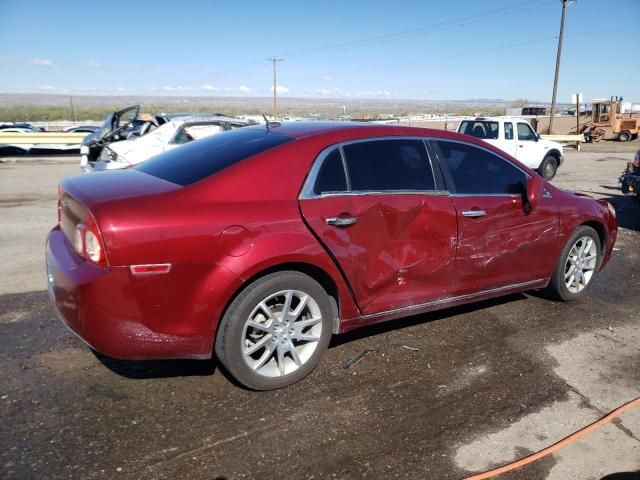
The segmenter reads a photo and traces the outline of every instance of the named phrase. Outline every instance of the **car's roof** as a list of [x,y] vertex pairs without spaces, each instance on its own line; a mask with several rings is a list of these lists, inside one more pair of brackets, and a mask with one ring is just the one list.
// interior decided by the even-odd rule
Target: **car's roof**
[[464,121],[492,121],[501,122],[499,121],[506,122],[513,122],[517,121],[526,122],[527,120],[521,117],[513,116],[480,116],[476,117],[468,117],[461,120]]
[[351,122],[337,121],[331,122],[309,121],[303,122],[286,122],[274,125],[268,127],[263,124],[249,127],[248,128],[260,129],[264,130],[268,128],[272,131],[298,139],[329,133],[334,133],[352,131],[359,136],[366,136],[369,134],[373,136],[396,135],[409,135],[414,134],[420,136],[447,136],[443,130],[439,130],[396,125],[389,125],[375,124],[364,122]]

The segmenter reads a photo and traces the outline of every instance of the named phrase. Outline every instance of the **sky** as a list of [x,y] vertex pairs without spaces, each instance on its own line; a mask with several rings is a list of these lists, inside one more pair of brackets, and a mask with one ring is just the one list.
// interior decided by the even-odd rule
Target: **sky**
[[[561,10],[561,0],[397,0],[342,0],[214,1],[194,0],[139,2],[118,0],[95,2],[68,0],[0,0],[0,93],[53,93],[74,95],[270,96],[273,86],[271,57],[279,57],[277,94],[290,97],[337,98],[377,98],[459,100],[475,98],[527,99],[532,102],[549,102],[551,97]],[[640,103],[640,54],[626,48],[640,26],[640,0],[579,0],[568,7],[557,101],[569,102],[572,93],[581,92],[587,99],[620,95]]]

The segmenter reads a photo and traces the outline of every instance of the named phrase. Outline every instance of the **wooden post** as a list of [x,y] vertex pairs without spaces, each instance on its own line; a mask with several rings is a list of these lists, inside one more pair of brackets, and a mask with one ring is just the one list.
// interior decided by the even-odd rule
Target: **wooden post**
[[[576,92],[576,135],[579,135],[580,119],[580,94]],[[581,147],[580,142],[576,142],[576,148],[579,152]]]

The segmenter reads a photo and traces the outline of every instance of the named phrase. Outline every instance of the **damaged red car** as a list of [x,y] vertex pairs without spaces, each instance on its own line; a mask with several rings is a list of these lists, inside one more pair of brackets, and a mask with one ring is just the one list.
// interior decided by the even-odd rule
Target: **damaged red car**
[[502,151],[475,138],[446,131],[383,125],[310,122],[244,128],[199,140],[159,155],[134,168],[64,179],[59,188],[58,224],[48,235],[46,258],[49,292],[60,318],[88,345],[105,355],[122,359],[217,358],[234,378],[252,390],[277,389],[302,379],[317,365],[333,335],[379,322],[530,289],[545,289],[561,300],[574,300],[585,294],[597,274],[609,261],[617,234],[615,212],[609,203],[558,189]]

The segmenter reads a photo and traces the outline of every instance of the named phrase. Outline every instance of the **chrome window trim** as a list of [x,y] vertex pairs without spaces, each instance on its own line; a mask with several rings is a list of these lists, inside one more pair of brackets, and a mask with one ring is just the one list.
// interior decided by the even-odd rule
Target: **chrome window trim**
[[[429,163],[434,186],[438,185],[435,175],[434,168],[434,161],[431,157],[426,143],[429,138],[418,136],[403,136],[405,135],[391,136],[375,136],[341,142],[328,146],[319,153],[315,160],[303,185],[303,187],[299,196],[299,200],[307,199],[322,198],[329,196],[350,196],[373,195],[409,194],[432,195],[449,195],[449,191],[435,190],[420,191],[418,190],[385,190],[381,191],[359,190],[355,191],[351,190],[351,183],[346,158],[343,147],[348,145],[375,141],[398,140],[417,140],[423,143],[424,151]],[[342,160],[346,178],[348,191],[342,192],[329,192],[322,194],[315,194],[314,189],[315,185],[320,168],[329,154],[336,149],[339,149]]]

